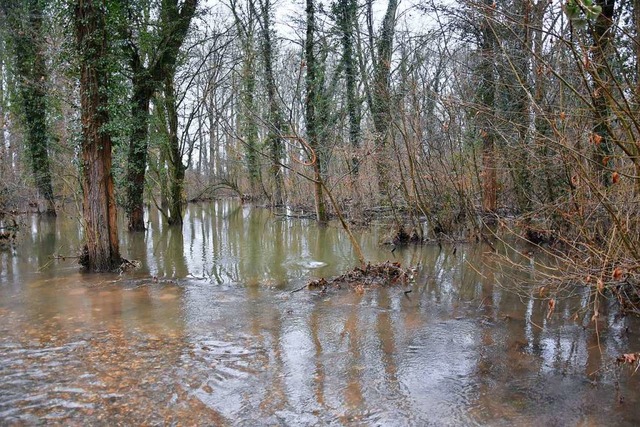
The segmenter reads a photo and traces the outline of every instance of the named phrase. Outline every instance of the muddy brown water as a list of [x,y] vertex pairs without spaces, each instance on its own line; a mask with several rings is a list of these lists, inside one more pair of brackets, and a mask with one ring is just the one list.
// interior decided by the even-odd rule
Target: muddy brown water
[[413,284],[358,293],[343,291],[324,294],[306,291],[291,293],[312,278],[336,275],[358,263],[344,233],[337,227],[320,228],[311,221],[276,218],[267,211],[229,201],[189,206],[182,232],[168,227],[156,216],[150,216],[147,233],[122,234],[122,254],[142,263],[134,273],[90,275],[81,273],[72,259],[52,261],[52,254],[72,254],[82,238],[78,221],[68,214],[55,219],[24,217],[25,227],[16,247],[0,252],[0,425],[387,425],[391,426],[460,425],[640,425],[639,377],[614,364],[615,357],[624,352],[640,350],[640,328],[635,320],[603,314],[596,329],[586,313],[575,320],[574,313],[589,302],[578,289],[575,297],[559,301],[553,315],[547,319],[546,301],[506,291],[512,283],[488,269],[485,248],[478,246],[413,247],[393,252],[378,243],[390,232],[387,226],[356,232],[367,258],[374,261],[394,260],[422,266]]

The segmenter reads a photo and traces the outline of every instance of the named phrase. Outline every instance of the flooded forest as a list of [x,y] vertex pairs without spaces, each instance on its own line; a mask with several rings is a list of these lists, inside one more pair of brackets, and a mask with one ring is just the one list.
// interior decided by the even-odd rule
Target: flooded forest
[[373,426],[478,425],[640,425],[640,70],[640,1],[600,0],[143,0],[0,0],[0,425],[369,425]]

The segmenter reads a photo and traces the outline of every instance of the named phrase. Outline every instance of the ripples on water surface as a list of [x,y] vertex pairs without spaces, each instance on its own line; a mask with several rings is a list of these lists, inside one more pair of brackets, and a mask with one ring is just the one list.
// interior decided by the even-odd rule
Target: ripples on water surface
[[250,425],[632,425],[640,423],[638,378],[615,368],[612,362],[620,352],[640,350],[638,325],[633,320],[602,316],[599,345],[594,327],[586,319],[572,320],[573,313],[587,301],[582,298],[558,302],[554,316],[547,320],[545,301],[521,298],[502,289],[507,283],[486,270],[481,247],[425,247],[411,248],[393,253],[379,245],[388,228],[358,233],[366,256],[374,262],[394,258],[410,265],[422,260],[423,268],[412,286],[368,291],[361,295],[344,291],[325,295],[303,291],[291,294],[310,278],[338,274],[357,264],[344,232],[335,227],[319,228],[312,222],[276,219],[266,211],[225,201],[189,207],[183,232],[165,227],[157,217],[150,218],[148,233],[122,234],[122,251],[127,258],[141,260],[142,269],[127,276],[80,274],[72,261],[51,262],[52,253],[70,253],[79,246],[79,227],[74,220],[30,217],[18,247],[0,253],[0,424],[115,425],[119,424]]

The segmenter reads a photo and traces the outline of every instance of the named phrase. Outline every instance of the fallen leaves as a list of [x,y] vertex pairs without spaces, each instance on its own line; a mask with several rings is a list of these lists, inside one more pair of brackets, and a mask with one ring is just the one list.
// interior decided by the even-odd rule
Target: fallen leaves
[[616,362],[620,365],[627,365],[633,368],[634,366],[634,375],[640,366],[640,363],[638,363],[640,360],[640,352],[635,353],[627,353],[620,355],[622,356],[617,357]]
[[617,184],[618,183],[620,179],[620,175],[619,173],[614,171],[612,174],[612,182],[613,184]]
[[624,354],[617,359],[619,362],[629,364],[635,364],[638,360],[640,356],[640,353],[626,353],[628,354]]
[[404,269],[399,262],[393,262],[387,261],[382,263],[374,264],[369,263],[364,268],[358,267],[330,280],[323,278],[309,282],[305,288],[312,290],[319,288],[321,292],[325,292],[330,287],[336,289],[340,289],[345,285],[361,296],[366,290],[372,288],[399,285],[405,285],[413,280],[415,269]]
[[616,280],[616,281],[621,279],[623,275],[624,272],[622,268],[620,267],[616,267],[613,272],[612,275],[613,279]]
[[591,141],[594,145],[598,146],[602,142],[603,138],[602,136],[596,133],[592,133],[590,136]]

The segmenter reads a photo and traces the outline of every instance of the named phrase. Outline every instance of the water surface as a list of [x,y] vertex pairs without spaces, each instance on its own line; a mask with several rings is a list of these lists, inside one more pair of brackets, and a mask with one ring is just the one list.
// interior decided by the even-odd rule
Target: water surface
[[345,233],[335,226],[320,228],[312,221],[285,219],[233,201],[188,206],[183,230],[171,228],[155,215],[150,215],[147,233],[121,233],[123,256],[141,261],[141,268],[133,273],[92,275],[80,273],[73,259],[53,260],[53,254],[72,255],[80,245],[81,232],[77,219],[24,217],[25,229],[16,248],[0,253],[0,424],[115,425],[119,424],[244,425],[635,425],[640,423],[638,378],[613,363],[619,354],[640,349],[640,329],[633,319],[615,317],[615,310],[602,316],[596,327],[584,309],[590,300],[577,289],[575,298],[559,300],[553,315],[547,317],[547,302],[536,295],[508,292],[511,282],[486,267],[491,261],[481,246],[422,246],[393,251],[379,243],[388,237],[389,226],[356,233],[369,260],[423,264],[413,284],[358,293],[346,291],[323,293],[305,291],[290,293],[313,278],[338,274],[358,264]]

